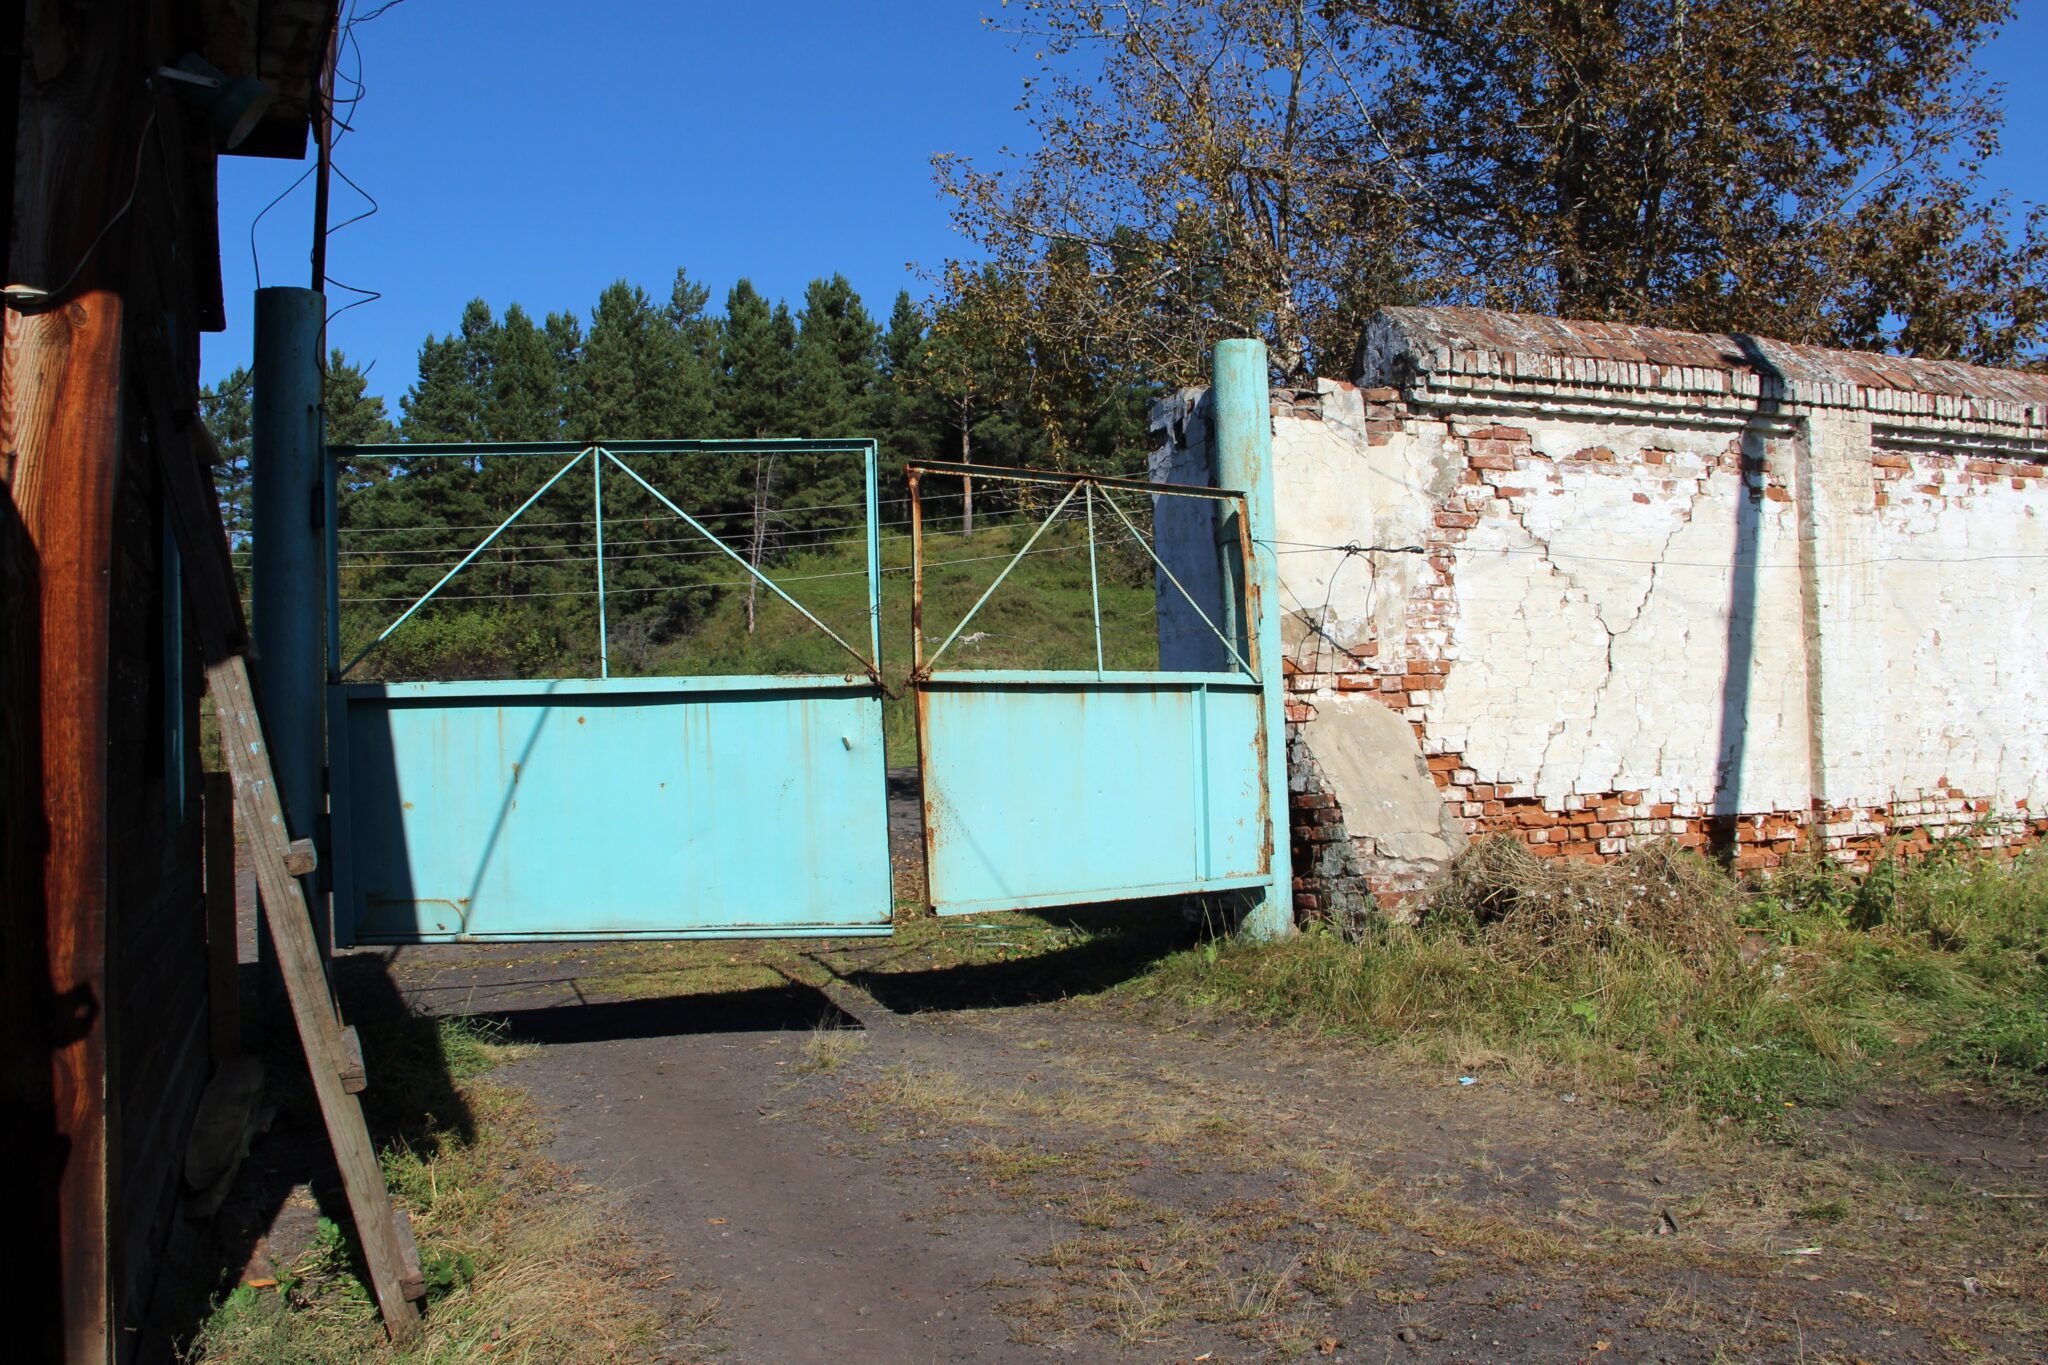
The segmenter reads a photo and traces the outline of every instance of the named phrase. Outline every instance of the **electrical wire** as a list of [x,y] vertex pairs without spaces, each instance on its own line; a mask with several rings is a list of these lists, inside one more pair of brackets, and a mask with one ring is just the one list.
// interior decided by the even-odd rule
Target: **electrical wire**
[[[800,552],[866,543],[865,527],[850,524],[838,527],[793,529],[776,536],[776,549]],[[446,567],[461,562],[461,558],[426,561],[421,557],[452,554],[450,547],[438,546],[429,548],[407,549],[378,548],[336,551],[341,559],[372,559],[391,569]],[[595,549],[594,540],[561,541],[539,544],[507,543],[501,540],[482,551],[482,555],[563,551],[580,552],[574,557],[589,558]],[[613,547],[670,544],[702,544],[704,537],[696,535],[619,539],[606,537],[607,551]],[[700,551],[674,552],[677,557],[724,553],[714,546]],[[475,562],[508,563],[535,563],[558,562],[551,560],[479,560]],[[828,539],[809,538],[847,530],[858,534]],[[908,525],[907,520],[876,522],[877,527]]]
[[257,229],[263,219],[311,176],[317,167],[317,162],[307,166],[290,184],[267,204],[252,220],[249,233],[253,268],[256,286],[259,290],[263,287],[260,260],[260,251],[257,240]]
[[92,258],[110,231],[122,220],[132,207],[140,187],[149,135],[156,125],[157,110],[153,102],[139,135],[135,157],[135,168],[128,193],[121,204],[100,228],[87,248],[61,282],[30,297],[17,297],[9,293],[8,301],[20,311],[25,306],[39,311],[55,305]]
[[[395,533],[406,532],[485,530],[496,529],[501,523],[494,522],[474,525],[340,528],[341,534]],[[804,513],[865,507],[865,500],[836,504],[823,504],[780,508],[781,513]],[[753,516],[751,510],[701,514],[699,520],[724,519]],[[520,521],[520,526],[592,525],[592,521],[587,518],[574,521],[536,522]],[[406,459],[402,451],[395,450],[388,453],[378,452],[372,458]]]

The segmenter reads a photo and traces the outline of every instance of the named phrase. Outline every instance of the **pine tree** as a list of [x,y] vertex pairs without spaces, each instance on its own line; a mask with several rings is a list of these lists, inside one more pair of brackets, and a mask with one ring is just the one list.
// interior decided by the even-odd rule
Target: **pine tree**
[[684,269],[677,270],[665,316],[672,331],[670,394],[663,417],[668,425],[661,436],[694,439],[716,436],[719,417],[719,326],[705,311],[710,296],[707,288],[691,280]]
[[[827,279],[813,280],[806,290],[794,351],[793,400],[798,418],[796,434],[810,439],[872,436],[880,374],[881,334],[843,274]],[[783,504],[785,516],[803,539],[817,540],[859,518],[855,509],[865,490],[859,460],[843,454],[792,454],[786,461],[789,489]]]
[[[786,305],[779,303],[772,309],[749,281],[743,278],[729,291],[725,318],[719,335],[719,398],[726,433],[746,440],[787,436],[793,428],[796,330]],[[758,569],[766,562],[786,526],[778,511],[780,500],[780,457],[773,454],[753,456],[744,468],[746,506],[744,551],[749,564]],[[745,617],[749,634],[755,627],[758,585],[750,576],[745,595]]]
[[442,339],[430,335],[419,349],[418,380],[401,401],[400,428],[406,441],[476,441],[488,439],[487,412],[490,401],[491,350],[497,330],[489,306],[480,298],[467,303],[459,330]]
[[670,379],[674,358],[673,327],[644,290],[621,279],[604,289],[592,314],[590,328],[583,341],[570,406],[570,426],[577,440],[639,439],[666,435],[674,395]]
[[881,354],[881,334],[845,277],[837,274],[828,279],[814,279],[806,289],[804,305],[798,316],[799,332],[795,349],[795,396],[803,419],[801,435],[817,438],[857,436],[871,434]]
[[876,433],[890,459],[930,459],[935,452],[943,418],[926,388],[920,383],[919,372],[927,345],[926,319],[907,291],[899,291],[882,344],[882,373],[877,393]]
[[251,468],[253,416],[252,400],[253,376],[249,368],[238,366],[217,384],[200,391],[200,412],[221,460],[214,468],[214,483],[222,520],[232,548],[240,553],[247,545],[251,529]]
[[749,280],[742,279],[729,291],[724,319],[718,334],[718,403],[726,435],[746,439],[761,439],[791,435],[795,424],[793,404],[795,326],[785,304],[770,305]]
[[539,328],[519,304],[508,305],[494,341],[489,396],[484,423],[491,441],[536,441],[557,439],[561,435],[563,394],[558,364],[550,336]]
[[368,392],[368,373],[349,360],[337,347],[330,354],[323,385],[327,444],[331,446],[385,444],[394,440],[398,432],[386,413],[384,398]]
[[558,435],[566,437],[571,416],[572,398],[577,386],[577,371],[582,360],[583,333],[580,321],[573,312],[552,312],[547,315],[543,330],[553,368],[553,381],[556,398],[555,406],[558,417]]

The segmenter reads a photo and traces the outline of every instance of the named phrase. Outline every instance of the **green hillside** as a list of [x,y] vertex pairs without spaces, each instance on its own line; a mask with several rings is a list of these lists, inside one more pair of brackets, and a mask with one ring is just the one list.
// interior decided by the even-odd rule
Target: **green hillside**
[[[1096,666],[1086,535],[1078,526],[1060,524],[1043,534],[939,661],[942,668],[1025,669],[1082,669]],[[744,590],[728,587],[696,630],[653,651],[640,672],[657,675],[839,672],[854,666],[849,656],[814,624],[764,590],[757,594],[755,630],[746,631]],[[924,625],[928,652],[938,648],[1029,536],[1035,522],[983,525],[971,539],[952,531],[927,532]],[[1115,670],[1157,667],[1151,561],[1128,545],[1118,549],[1098,541],[1097,556],[1104,665]],[[792,557],[770,570],[770,577],[843,638],[866,652],[866,594],[863,548],[855,544]],[[908,535],[891,534],[882,539],[881,638],[884,677],[891,690],[901,694],[910,666],[911,550]],[[907,700],[889,700],[884,708],[890,765],[914,763],[914,735]]]

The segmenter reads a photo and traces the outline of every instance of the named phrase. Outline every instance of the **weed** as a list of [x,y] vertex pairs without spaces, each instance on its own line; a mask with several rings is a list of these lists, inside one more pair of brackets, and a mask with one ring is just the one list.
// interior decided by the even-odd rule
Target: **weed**
[[866,1039],[858,1030],[835,1027],[826,1022],[820,1022],[806,1039],[797,1070],[804,1072],[832,1072],[865,1048]]
[[[1658,844],[1601,868],[1539,860],[1508,840],[1477,844],[1441,880],[1413,928],[1373,921],[1346,935],[1322,926],[1275,945],[1211,942],[1168,958],[1136,989],[1389,1043],[1470,1073],[1481,1061],[1709,1119],[1731,1116],[1752,1127],[1779,1128],[1787,1107],[1833,1104],[1869,1085],[1880,1060],[1893,1076],[1980,1086],[2015,1104],[2048,1104],[2048,852],[2008,860],[1952,848],[1915,863],[1881,861],[1867,874],[1807,861],[1763,887],[1745,887],[1703,859]],[[1741,949],[1744,932],[1759,932],[1777,944],[1756,958]]]

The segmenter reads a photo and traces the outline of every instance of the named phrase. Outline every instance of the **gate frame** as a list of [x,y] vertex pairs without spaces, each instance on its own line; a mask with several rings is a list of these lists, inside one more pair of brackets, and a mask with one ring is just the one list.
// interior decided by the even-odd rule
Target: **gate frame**
[[[358,943],[352,862],[341,846],[354,834],[348,803],[352,794],[346,731],[352,701],[432,705],[436,700],[501,695],[512,701],[548,693],[587,698],[673,697],[679,702],[733,693],[872,693],[877,706],[888,691],[882,679],[879,446],[875,439],[642,439],[615,441],[433,442],[329,445],[323,454],[321,520],[325,584],[328,778],[331,816],[321,862],[333,871],[333,941],[345,947]],[[454,682],[350,682],[348,673],[588,456],[592,460],[599,634],[599,672],[566,679],[507,679]],[[858,666],[837,674],[697,675],[662,678],[611,678],[602,557],[603,517],[602,472],[607,458],[690,527],[844,649]],[[868,652],[864,654],[621,459],[619,455],[681,455],[744,456],[791,454],[859,456],[862,464],[865,558],[868,582]],[[341,659],[339,479],[343,461],[352,456],[392,458],[555,458],[563,466],[350,661]],[[531,933],[427,934],[401,942],[550,941],[887,936],[893,933],[893,896],[886,843],[886,760],[879,760],[880,778],[874,795],[884,830],[880,846],[881,919],[798,925],[736,924],[639,930],[569,930]]]
[[[1284,937],[1294,931],[1286,750],[1285,685],[1273,536],[1270,400],[1265,346],[1259,341],[1225,341],[1216,346],[1214,404],[1216,416],[1211,485],[1163,484],[1109,476],[1007,468],[937,460],[911,461],[904,466],[910,494],[913,573],[911,611],[913,689],[921,771],[929,781],[927,687],[1018,686],[1053,691],[1087,687],[1194,688],[1202,705],[1210,685],[1257,690],[1259,722],[1254,737],[1263,800],[1265,868],[1258,873],[1203,879],[1200,886],[1171,885],[1099,890],[1086,902],[1062,895],[1029,893],[997,902],[953,902],[955,912],[1113,901],[1148,896],[1233,891],[1261,892],[1238,925],[1240,934],[1255,941]],[[1093,504],[1096,488],[1216,500],[1226,508],[1216,536],[1223,591],[1222,623],[1212,622],[1153,547],[1131,528],[1171,584],[1209,625],[1245,674],[1192,674],[1167,670],[1107,670],[1102,667],[1099,596],[1095,608],[1097,667],[1093,670],[980,670],[948,676],[931,668],[1046,528],[1083,488],[1088,491],[1091,596],[1095,598]],[[927,661],[923,625],[921,477],[927,474],[1066,487],[1067,494]],[[926,902],[932,906],[930,810],[926,795]]]

